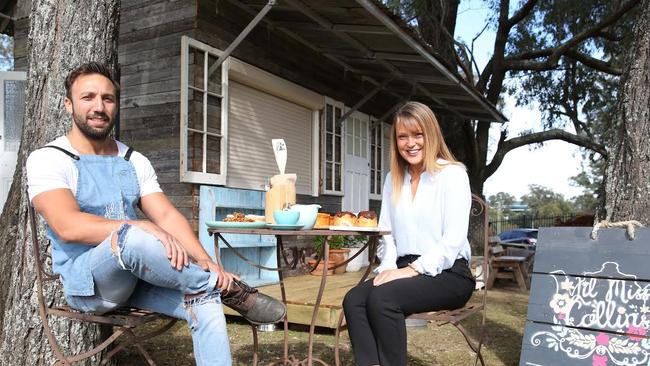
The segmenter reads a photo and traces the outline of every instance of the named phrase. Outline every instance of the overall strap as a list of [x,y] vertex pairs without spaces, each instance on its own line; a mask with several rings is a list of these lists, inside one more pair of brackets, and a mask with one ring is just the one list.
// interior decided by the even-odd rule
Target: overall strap
[[124,157],[125,160],[128,161],[130,160],[130,157],[133,151],[133,148],[131,147],[130,146],[126,153]]
[[60,147],[51,145],[46,145],[42,147],[45,148],[53,148],[58,150],[64,153],[69,156],[75,160],[79,160],[80,159],[79,156],[72,153]]
[[[64,153],[69,156],[75,160],[79,160],[80,159],[78,155],[76,155],[69,151],[57,146],[50,145],[46,145],[42,147],[45,148],[53,148],[58,150]],[[134,151],[132,147],[129,147],[124,157],[125,161],[129,161],[132,153]]]

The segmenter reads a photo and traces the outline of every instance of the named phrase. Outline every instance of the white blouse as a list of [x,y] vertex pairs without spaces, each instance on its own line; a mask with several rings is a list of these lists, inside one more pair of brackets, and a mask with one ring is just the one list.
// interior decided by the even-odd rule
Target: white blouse
[[396,269],[396,258],[406,255],[421,255],[414,263],[419,272],[432,276],[435,276],[446,269],[451,268],[456,259],[463,258],[470,260],[471,250],[467,237],[471,202],[471,193],[468,176],[463,165],[452,164],[439,158],[438,164],[446,164],[441,170],[432,174],[426,172],[422,172],[415,197],[412,199],[410,175],[407,170],[401,189],[400,198],[396,205],[392,200],[392,188],[391,173],[387,175],[384,185],[379,223],[380,230],[390,230],[392,235],[384,235],[380,241],[378,254],[382,264],[374,271],[378,273],[388,269]]

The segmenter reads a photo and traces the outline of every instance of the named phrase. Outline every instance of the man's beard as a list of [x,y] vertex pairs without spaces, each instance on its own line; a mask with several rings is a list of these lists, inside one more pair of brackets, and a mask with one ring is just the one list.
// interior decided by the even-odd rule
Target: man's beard
[[[73,120],[77,127],[79,128],[83,135],[90,139],[98,141],[105,140],[109,135],[114,125],[115,120],[110,118],[108,115],[102,112],[95,113],[91,113],[86,116],[83,116],[76,113],[73,107],[73,112],[72,114]],[[87,119],[94,119],[99,118],[108,119],[110,122],[106,127],[102,128],[91,127],[87,122]]]

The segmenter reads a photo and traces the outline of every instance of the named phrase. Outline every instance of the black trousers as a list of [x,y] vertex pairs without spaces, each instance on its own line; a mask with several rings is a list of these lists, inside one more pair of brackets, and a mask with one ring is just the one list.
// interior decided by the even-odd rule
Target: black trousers
[[[407,344],[405,318],[412,314],[417,313],[460,308],[469,300],[475,287],[475,283],[466,259],[457,259],[453,266],[434,277],[423,275],[392,281],[375,287],[371,279],[353,288],[346,294],[343,304],[350,338],[357,366],[379,365],[384,366],[399,366],[406,365]],[[398,258],[397,263],[398,268],[403,268],[419,256],[410,255]]]

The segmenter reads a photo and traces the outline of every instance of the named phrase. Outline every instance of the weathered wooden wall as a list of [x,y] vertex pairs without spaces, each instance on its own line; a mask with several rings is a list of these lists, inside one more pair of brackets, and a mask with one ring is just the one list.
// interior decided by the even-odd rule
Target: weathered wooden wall
[[195,27],[196,5],[194,0],[122,0],[119,46],[119,60],[121,68],[121,86],[120,139],[149,158],[157,172],[162,188],[179,210],[195,224],[198,217],[197,193],[191,184],[179,183],[180,75],[180,42],[183,35],[193,36]]
[[[180,41],[182,35],[187,35],[220,49],[225,49],[253,17],[227,1],[219,2],[218,8],[214,0],[122,0],[119,43],[119,59],[122,90],[119,139],[147,156],[154,166],[163,189],[186,217],[196,226],[198,218],[198,191],[196,186],[179,182],[180,70]],[[290,38],[271,30],[262,22],[232,54],[237,58],[329,97],[353,105],[374,86],[327,60],[315,51]],[[15,64],[17,70],[26,70],[28,18],[22,18],[15,22]],[[325,212],[338,212],[341,208],[341,198],[337,196],[301,196],[299,201],[307,203],[321,203]],[[368,103],[361,108],[362,112],[378,116],[391,106],[393,101],[380,99]],[[372,209],[378,210],[379,203],[375,202]]]
[[296,202],[303,204],[317,204],[321,205],[320,212],[324,212],[328,213],[333,214],[340,211],[342,206],[342,196],[324,195],[320,195],[319,197],[315,197],[308,195],[297,195]]
[[27,56],[28,52],[27,45],[28,41],[29,23],[29,17],[25,17],[19,19],[14,22],[14,33],[13,37],[14,41],[14,71],[27,71],[28,67],[28,63]]
[[[164,190],[185,216],[195,225],[198,217],[198,191],[192,185],[179,182],[180,39],[182,35],[188,35],[219,49],[225,49],[253,17],[228,2],[219,2],[218,8],[214,0],[178,0],[173,1],[151,0],[122,0],[119,51],[122,89],[120,123],[120,139],[149,157],[158,173],[159,179]],[[284,38],[269,30],[262,22],[234,52],[233,56],[286,79],[351,105],[361,98],[372,86],[349,74],[333,63],[324,61],[321,55],[289,38]],[[325,211],[335,212],[340,210],[341,198],[337,196],[310,197],[305,195],[300,202],[317,202],[322,204]],[[363,110],[378,116],[388,106],[368,104]]]
[[370,199],[369,202],[369,210],[373,210],[374,211],[379,215],[381,207],[381,200],[376,200]]

